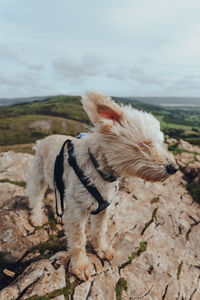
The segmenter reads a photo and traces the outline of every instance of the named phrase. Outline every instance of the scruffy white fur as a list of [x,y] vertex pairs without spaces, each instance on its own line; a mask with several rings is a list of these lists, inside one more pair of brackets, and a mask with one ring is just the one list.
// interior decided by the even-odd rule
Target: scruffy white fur
[[[130,106],[118,105],[107,96],[93,92],[91,92],[81,99],[83,106],[94,126],[93,130],[88,135],[81,139],[77,139],[62,135],[55,135],[47,137],[38,144],[35,156],[29,173],[29,177],[27,187],[27,193],[29,197],[32,210],[31,215],[31,220],[34,225],[42,225],[43,221],[43,205],[42,201],[48,185],[54,190],[53,177],[55,159],[61,148],[65,140],[69,138],[73,141],[77,163],[86,175],[99,191],[105,200],[112,202],[115,198],[118,188],[119,180],[111,183],[104,181],[95,169],[89,158],[88,147],[97,160],[99,165],[99,169],[115,174],[117,177],[128,176],[135,176],[152,181],[163,181],[170,175],[167,171],[166,167],[170,165],[176,168],[173,159],[163,145],[163,134],[160,130],[160,124],[151,114],[134,109]],[[90,215],[90,213],[98,207],[97,201],[91,196],[76,176],[73,169],[68,164],[68,156],[67,149],[65,149],[64,170],[63,178],[65,185],[65,202],[64,225],[66,235],[69,249],[71,253],[70,268],[71,272],[81,279],[86,280],[93,274],[93,267],[90,263],[85,248],[86,241],[85,226],[88,220],[89,216],[91,217],[91,231],[92,243],[99,256],[106,259],[111,260],[114,254],[112,247],[106,242],[107,221],[112,204],[104,211],[98,215]]]

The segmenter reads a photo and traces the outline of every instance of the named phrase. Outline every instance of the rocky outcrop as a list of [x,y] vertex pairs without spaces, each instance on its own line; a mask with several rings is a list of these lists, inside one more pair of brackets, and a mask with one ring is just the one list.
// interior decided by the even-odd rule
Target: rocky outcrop
[[12,181],[23,182],[27,180],[28,170],[31,162],[32,156],[32,155],[24,153],[16,153],[12,151],[1,153],[0,154],[0,180],[3,179],[9,179]]
[[[29,213],[27,207],[27,200],[23,186],[19,186],[19,181],[26,181],[27,169],[33,156],[27,156],[27,162],[21,165],[22,174],[17,177],[20,167],[20,160],[15,165],[15,154],[17,160],[19,155],[8,152],[0,156],[0,161],[4,171],[1,175],[0,190],[4,191],[0,197],[2,207],[0,211],[1,226],[0,231],[0,249],[1,253],[0,278],[0,299],[43,299],[39,297],[45,296],[44,299],[105,300],[123,299],[128,300],[138,299],[155,300],[169,300],[178,299],[196,300],[200,299],[200,267],[199,263],[200,259],[199,249],[200,241],[199,231],[200,227],[200,206],[193,199],[186,188],[188,183],[184,174],[180,171],[163,183],[148,183],[138,179],[125,178],[121,181],[119,195],[113,206],[109,224],[108,238],[115,250],[115,257],[112,263],[103,262],[93,253],[92,249],[88,243],[88,253],[90,260],[101,266],[101,270],[85,282],[81,282],[68,272],[69,255],[65,248],[66,243],[61,224],[56,224],[52,211],[52,201],[53,197],[50,193],[45,200],[48,218],[46,224],[41,228],[34,228],[29,221]],[[192,154],[198,158],[197,151],[183,149],[181,144],[181,149],[185,150],[177,153],[177,160],[180,165],[185,161],[183,169],[188,166],[187,158],[193,164],[194,162],[189,155],[186,159],[185,153],[196,152]],[[12,158],[14,163],[10,163],[9,154]]]
[[198,175],[200,167],[200,148],[196,146],[194,146],[183,140],[180,140],[179,143],[174,144],[177,146],[174,149],[176,155],[176,159],[179,165],[186,175],[187,176],[192,176],[191,180],[193,181]]

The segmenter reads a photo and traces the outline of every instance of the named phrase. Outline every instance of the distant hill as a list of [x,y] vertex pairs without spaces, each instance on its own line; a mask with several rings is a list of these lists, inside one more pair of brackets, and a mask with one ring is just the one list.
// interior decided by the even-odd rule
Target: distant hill
[[[172,107],[170,108],[177,107],[200,107],[200,97],[170,97],[139,97],[135,96],[137,97],[112,97],[115,99],[122,100],[120,101],[127,102],[132,101],[153,105],[165,107]],[[50,95],[52,96],[40,96],[32,97],[4,98],[0,98],[0,106],[5,105],[10,105],[24,103],[29,103],[35,101],[39,101],[43,100],[60,96],[61,95],[54,96]]]
[[200,108],[200,96],[199,98],[191,97],[129,97],[128,99],[132,100],[136,100],[140,102],[146,103],[152,105],[157,105],[165,107],[194,107],[199,106]]
[[[80,96],[55,96],[42,99],[40,97],[24,98],[25,103],[19,103],[6,106],[1,106],[0,113],[0,146],[22,144],[32,143],[39,139],[51,134],[69,134],[75,136],[81,131],[85,129],[84,124],[90,125],[89,120],[80,103]],[[123,97],[113,97],[114,100],[121,103],[130,104],[137,109],[151,112],[160,122],[161,128],[166,135],[176,138],[182,138],[196,145],[200,145],[200,107],[187,107],[179,108],[175,107],[171,108],[155,105],[151,103],[147,104],[133,98]]]
[[24,103],[30,102],[43,100],[54,97],[55,96],[37,96],[33,97],[27,97],[11,98],[0,98],[0,106],[5,105],[10,105]]

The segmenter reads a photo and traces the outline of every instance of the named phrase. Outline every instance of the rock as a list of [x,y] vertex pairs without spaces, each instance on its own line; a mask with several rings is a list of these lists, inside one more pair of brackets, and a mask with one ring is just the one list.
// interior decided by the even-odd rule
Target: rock
[[176,160],[181,169],[185,176],[185,177],[189,183],[193,182],[194,181],[200,184],[200,155],[196,154],[199,153],[200,153],[200,149],[198,146],[194,146],[183,140],[180,140],[178,146],[179,148],[183,149],[189,152],[182,152],[177,154],[176,156]]
[[43,296],[55,290],[63,289],[66,285],[65,274],[65,269],[68,257],[68,252],[60,252],[55,255],[48,260],[44,259],[33,263],[25,269],[23,273],[17,278],[14,283],[0,292],[0,299],[16,299],[22,297],[22,299],[26,299],[35,295],[39,296]]
[[183,153],[176,155],[176,160],[178,164],[180,167],[184,167],[186,166],[194,161],[194,154],[192,153],[183,152]]
[[90,292],[90,290],[93,284],[93,279],[90,278],[88,281],[84,282],[76,287],[73,297],[74,300],[79,300],[79,299],[83,300],[87,300],[88,298],[88,296]]
[[[126,300],[141,299],[158,300],[163,299],[167,300],[178,299],[196,300],[200,299],[199,268],[200,255],[199,251],[200,239],[199,233],[200,227],[200,209],[199,204],[195,203],[186,190],[187,181],[185,179],[187,173],[195,181],[198,177],[199,161],[195,158],[194,153],[179,153],[178,158],[185,176],[180,170],[163,183],[149,183],[137,178],[125,178],[121,180],[119,194],[110,208],[111,214],[108,223],[108,229],[107,240],[112,244],[115,251],[115,258],[111,263],[104,262],[104,267],[99,267],[97,273],[85,282],[79,282],[65,270],[69,254],[65,251],[59,252],[47,259],[41,259],[39,251],[31,252],[23,259],[23,263],[30,263],[13,281],[0,292],[0,299],[27,299],[33,296],[41,297],[45,295],[52,299],[64,300],[68,292],[74,300],[113,300],[117,297]],[[50,229],[42,228],[38,230],[29,223],[28,211],[24,209],[15,209],[16,205],[9,205],[19,193],[24,200],[23,189],[13,189],[9,183],[1,183],[4,185],[3,200],[10,209],[0,209],[0,250],[6,257],[12,257],[15,263],[23,254],[34,245],[46,240]],[[96,255],[89,254],[91,261],[101,266],[101,262]],[[53,253],[47,249],[44,253],[49,257]],[[57,231],[61,232],[63,226],[57,225]],[[189,147],[187,143],[182,142],[181,147]],[[38,260],[30,264],[31,259]],[[54,234],[56,234],[55,229],[51,229]]]
[[176,144],[177,142],[178,141],[174,138],[168,138],[164,141],[169,145],[172,144]]
[[200,184],[200,161],[197,160],[195,155],[191,153],[183,153],[176,155],[176,160],[181,169],[185,176],[185,177],[189,183],[193,182],[194,181]]
[[195,152],[200,154],[200,148],[197,146],[192,145],[188,142],[184,140],[180,139],[178,145],[178,147],[191,152]]
[[26,182],[27,180],[28,170],[30,166],[30,164],[33,158],[33,156],[29,154],[23,153],[16,153],[12,151],[8,151],[10,152],[6,152],[0,153],[0,179],[7,179],[7,178],[14,181],[18,181],[18,182],[22,181]]
[[92,286],[90,287],[90,291],[89,295],[87,299],[90,300],[98,299],[99,300],[106,300],[104,299],[115,300],[116,298],[116,294],[115,289],[117,282],[119,278],[118,269],[116,268],[108,268],[108,269],[101,273],[96,276],[95,277]]
[[0,210],[0,225],[1,223],[0,232],[0,250],[1,254],[4,258],[6,260],[13,263],[17,262],[25,253],[29,249],[41,242],[46,242],[49,238],[48,233],[44,229],[40,229],[35,231],[35,228],[31,226],[28,220],[28,215],[27,211],[18,211]]
[[5,208],[13,208],[17,206],[17,205],[22,207],[23,206],[27,206],[27,200],[26,193],[23,187],[18,186],[14,184],[6,183],[8,182],[2,183],[0,181],[0,196],[1,194],[0,201],[0,208],[4,207]]
[[59,295],[61,296],[58,296],[52,299],[55,300],[65,300],[65,299],[64,295]]
[[189,182],[196,181],[200,183],[200,162],[196,161],[195,162],[188,164],[183,170],[184,173]]
[[29,124],[29,128],[31,129],[35,129],[37,132],[37,130],[41,131],[40,130],[44,132],[48,132],[51,128],[52,124],[52,120],[38,120],[36,121],[35,121]]

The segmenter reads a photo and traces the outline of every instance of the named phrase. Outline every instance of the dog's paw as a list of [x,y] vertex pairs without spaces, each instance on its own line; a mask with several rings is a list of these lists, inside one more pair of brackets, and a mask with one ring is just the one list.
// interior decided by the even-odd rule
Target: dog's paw
[[110,261],[113,260],[113,259],[115,255],[114,249],[112,247],[108,247],[100,250],[97,250],[97,252],[100,258],[102,259],[106,259]]
[[32,225],[35,226],[41,226],[48,222],[48,217],[43,213],[41,214],[31,214],[30,219]]
[[70,264],[69,270],[70,272],[81,280],[85,281],[89,279],[94,272],[94,268],[92,264],[89,263],[89,260],[88,263],[82,263],[82,264],[78,262],[76,263]]

